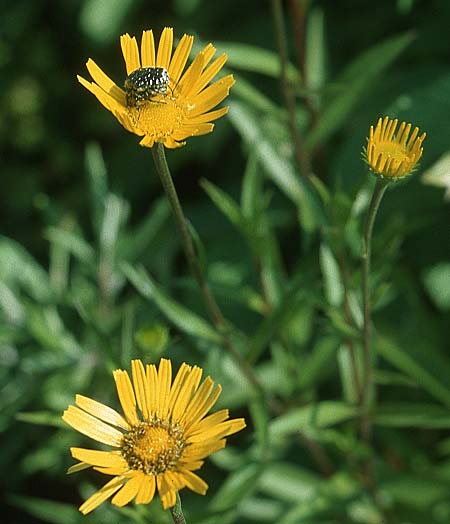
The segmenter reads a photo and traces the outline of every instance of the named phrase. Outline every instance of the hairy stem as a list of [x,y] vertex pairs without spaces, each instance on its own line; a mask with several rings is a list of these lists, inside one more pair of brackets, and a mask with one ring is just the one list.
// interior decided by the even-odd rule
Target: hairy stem
[[248,362],[243,357],[233,343],[230,336],[228,326],[216,301],[209,288],[199,261],[195,251],[191,235],[188,227],[188,223],[185,216],[165,157],[164,147],[161,143],[157,143],[152,147],[152,152],[157,171],[169,202],[175,219],[182,246],[191,271],[196,281],[211,319],[214,325],[221,334],[225,347],[246,376],[248,381],[259,395],[263,393],[263,389]]
[[286,31],[284,21],[282,4],[281,0],[272,0],[272,9],[276,35],[278,51],[280,59],[280,74],[283,96],[288,115],[290,131],[294,146],[296,163],[301,175],[306,178],[310,176],[311,169],[309,157],[304,146],[304,142],[297,125],[296,118],[296,108],[295,97],[292,85],[288,78],[288,59],[287,52]]
[[373,227],[380,204],[388,184],[385,180],[378,178],[376,183],[369,206],[364,227],[363,238],[362,267],[362,281],[363,309],[364,315],[363,324],[364,374],[362,404],[363,412],[362,410],[361,430],[363,438],[369,443],[371,439],[371,431],[370,408],[373,386],[373,356],[371,346],[371,307],[369,287],[369,282],[371,258],[371,244]]
[[181,503],[181,499],[178,492],[176,494],[176,502],[174,506],[170,508],[170,510],[174,523],[175,524],[186,524],[186,522],[182,509]]

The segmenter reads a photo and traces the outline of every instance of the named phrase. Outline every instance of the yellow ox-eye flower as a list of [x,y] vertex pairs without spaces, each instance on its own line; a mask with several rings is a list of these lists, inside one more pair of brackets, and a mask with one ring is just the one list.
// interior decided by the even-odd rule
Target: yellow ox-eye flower
[[90,82],[78,75],[79,82],[96,96],[106,109],[112,112],[119,122],[129,131],[143,137],[139,144],[146,147],[152,147],[155,142],[161,142],[168,148],[175,148],[184,145],[184,140],[189,137],[207,134],[213,130],[214,126],[211,122],[226,114],[229,108],[211,110],[226,98],[235,81],[232,75],[226,76],[212,84],[208,85],[221,69],[227,60],[227,55],[223,54],[210,63],[216,51],[212,44],[208,44],[196,57],[183,74],[193,43],[193,36],[184,34],[172,55],[173,37],[173,29],[165,27],[161,35],[158,48],[156,53],[153,34],[151,30],[143,32],[139,54],[137,40],[126,34],[121,36],[121,47],[125,62],[127,75],[123,89],[116,85],[90,58],[87,63],[87,68],[94,82]]
[[80,448],[71,448],[71,455],[80,462],[69,469],[69,474],[89,467],[114,477],[81,505],[79,509],[85,515],[113,495],[112,503],[117,506],[124,506],[134,499],[139,504],[150,503],[157,489],[165,509],[174,506],[177,492],[185,487],[204,495],[209,486],[193,472],[201,467],[206,456],[224,447],[227,442],[224,438],[245,428],[245,419],[229,419],[229,410],[223,409],[207,416],[208,412],[215,403],[222,389],[208,376],[200,386],[202,368],[183,363],[172,383],[172,369],[170,360],[161,359],[158,369],[155,365],[144,366],[140,360],[132,360],[132,381],[126,371],[117,370],[113,373],[124,417],[111,408],[81,395],[76,395],[76,406],[71,405],[64,413],[63,420],[84,435],[114,448],[111,452]]
[[400,179],[412,173],[422,155],[423,151],[422,145],[427,133],[422,133],[419,137],[419,127],[415,128],[410,136],[412,125],[409,123],[402,122],[397,130],[398,119],[391,120],[387,115],[384,119],[380,118],[375,128],[371,125],[367,146],[364,150],[364,157],[371,170],[376,174],[389,179]]

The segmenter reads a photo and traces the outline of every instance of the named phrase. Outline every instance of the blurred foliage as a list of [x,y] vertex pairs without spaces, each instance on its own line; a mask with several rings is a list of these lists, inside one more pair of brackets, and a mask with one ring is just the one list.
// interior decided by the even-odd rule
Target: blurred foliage
[[[2,195],[0,214],[0,411],[3,522],[77,523],[88,521],[75,509],[101,482],[95,472],[65,477],[70,448],[86,440],[63,425],[60,415],[78,392],[117,407],[111,373],[117,367],[128,369],[130,357],[155,362],[162,356],[201,365],[224,389],[219,403],[247,419],[249,428],[208,461],[201,472],[211,487],[206,498],[182,492],[188,522],[199,524],[229,523],[330,524],[448,524],[450,517],[450,358],[448,354],[450,294],[450,259],[448,232],[450,75],[448,67],[448,31],[450,4],[443,0],[314,0],[299,2],[306,6],[304,78],[299,71],[289,2],[284,3],[290,62],[287,69],[297,100],[295,116],[316,174],[311,185],[297,171],[279,79],[280,68],[269,1],[211,2],[204,0],[87,0],[59,2],[5,0],[0,20],[0,140]],[[150,155],[75,80],[91,56],[120,84],[124,75],[118,36],[152,27],[158,35],[164,25],[174,26],[176,35],[195,33],[197,45],[210,40],[229,55],[228,68],[238,80],[229,99],[230,116],[218,122],[213,134],[190,140],[187,146],[167,155],[188,218],[197,234],[208,281],[234,331],[237,345],[252,365],[272,402],[270,411],[254,397],[243,375],[221,346],[221,337],[210,323],[180,250],[169,208],[162,195]],[[406,183],[397,183],[385,196],[375,228],[371,282],[374,301],[377,397],[373,447],[358,439],[358,392],[352,374],[352,354],[360,367],[360,231],[373,183],[359,157],[369,126],[385,114],[412,122],[428,133],[421,171]],[[146,507],[116,509],[105,503],[89,517],[89,522],[170,523],[158,500]],[[360,465],[373,458],[379,493],[375,501],[365,486]]]

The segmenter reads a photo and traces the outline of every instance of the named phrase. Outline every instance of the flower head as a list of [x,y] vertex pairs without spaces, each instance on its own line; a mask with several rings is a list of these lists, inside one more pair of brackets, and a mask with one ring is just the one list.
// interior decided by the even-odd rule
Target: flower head
[[422,155],[423,151],[422,144],[426,136],[426,132],[419,136],[419,127],[415,128],[410,136],[412,125],[409,123],[402,122],[396,132],[398,119],[391,120],[387,115],[384,119],[380,118],[379,119],[375,129],[371,125],[367,146],[364,150],[363,155],[370,168],[375,174],[392,179],[400,179],[412,173]]
[[206,134],[212,131],[214,126],[211,122],[226,114],[229,108],[213,109],[228,96],[230,89],[235,82],[232,75],[226,76],[208,86],[226,62],[227,56],[223,54],[210,63],[216,51],[212,44],[208,44],[196,57],[183,74],[193,43],[193,36],[184,34],[172,55],[173,37],[173,29],[166,27],[163,31],[156,51],[152,30],[142,32],[140,51],[135,37],[126,34],[121,36],[121,47],[125,62],[127,76],[124,81],[124,89],[117,86],[90,58],[86,65],[94,82],[90,82],[78,75],[79,82],[96,96],[106,109],[112,112],[119,122],[129,131],[143,137],[139,144],[146,147],[152,147],[155,142],[160,142],[170,149],[184,145],[185,138]]
[[208,412],[215,403],[222,389],[208,377],[200,384],[203,369],[183,363],[172,383],[172,369],[170,360],[161,359],[158,369],[155,365],[144,366],[140,360],[132,360],[132,381],[126,371],[117,370],[113,373],[124,417],[111,408],[81,395],[76,395],[76,406],[71,405],[64,413],[63,420],[81,433],[114,449],[110,451],[104,451],[80,448],[71,448],[71,455],[80,462],[69,469],[69,474],[89,467],[114,477],[81,505],[79,510],[86,515],[111,496],[113,505],[124,506],[134,499],[139,504],[150,503],[157,489],[165,509],[175,505],[177,491],[187,487],[200,494],[205,494],[208,487],[206,483],[193,472],[201,467],[206,456],[224,447],[227,442],[224,438],[245,428],[245,419],[229,419],[228,409],[223,409],[207,416]]

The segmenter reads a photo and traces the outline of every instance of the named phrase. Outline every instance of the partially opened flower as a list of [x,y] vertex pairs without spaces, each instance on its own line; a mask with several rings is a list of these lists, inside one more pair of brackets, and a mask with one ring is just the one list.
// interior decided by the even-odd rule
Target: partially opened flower
[[387,115],[384,119],[380,118],[375,128],[371,127],[367,146],[364,150],[364,157],[371,170],[376,174],[391,179],[400,179],[412,173],[422,155],[423,151],[422,145],[427,133],[422,133],[419,137],[419,127],[415,128],[410,136],[412,125],[403,121],[397,131],[398,119],[392,120]]
[[153,34],[151,30],[143,32],[140,51],[135,37],[131,37],[127,34],[121,36],[121,46],[126,68],[126,77],[123,84],[124,90],[115,84],[90,58],[87,63],[87,68],[94,82],[90,82],[79,76],[80,83],[95,95],[105,108],[112,112],[121,124],[129,131],[143,137],[139,144],[151,148],[155,142],[160,142],[170,149],[181,146],[188,137],[207,134],[214,129],[212,122],[227,113],[228,107],[212,110],[227,97],[234,82],[233,75],[226,76],[212,84],[208,85],[225,64],[227,56],[223,54],[210,63],[217,50],[209,43],[196,57],[184,73],[184,71],[193,43],[193,36],[184,34],[172,55],[173,37],[173,28],[165,28],[162,33],[156,53]]
[[104,451],[80,448],[71,448],[72,456],[80,462],[69,469],[70,473],[91,467],[113,478],[81,505],[79,509],[85,515],[113,495],[112,503],[118,506],[124,506],[134,499],[139,504],[150,503],[157,489],[165,509],[175,505],[177,492],[185,487],[203,495],[209,486],[193,472],[201,467],[206,456],[224,447],[226,443],[225,437],[237,432],[245,427],[244,419],[230,419],[227,408],[207,415],[220,394],[221,388],[208,376],[200,386],[202,368],[183,363],[172,383],[172,369],[170,360],[161,359],[159,366],[151,365],[144,366],[140,360],[132,360],[132,382],[126,371],[117,370],[113,373],[124,417],[114,410],[94,400],[80,395],[76,395],[76,406],[71,406],[64,412],[63,420],[81,433],[114,449],[110,451]]

